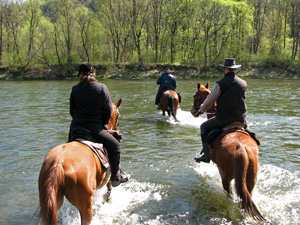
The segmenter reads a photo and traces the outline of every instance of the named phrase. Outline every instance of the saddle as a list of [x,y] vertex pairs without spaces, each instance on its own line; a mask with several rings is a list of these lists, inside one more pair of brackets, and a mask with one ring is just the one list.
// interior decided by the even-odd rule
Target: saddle
[[238,122],[234,122],[226,126],[221,129],[219,128],[215,128],[207,135],[207,139],[206,141],[210,146],[212,149],[217,139],[220,138],[224,137],[226,134],[236,132],[240,132],[245,134],[249,136],[252,136],[245,130],[244,125]]
[[69,141],[77,141],[87,146],[96,154],[99,159],[101,163],[106,169],[110,166],[109,161],[107,150],[102,146],[104,145],[100,143],[96,143],[91,134],[90,131],[84,128],[78,127],[79,128],[74,128],[71,132],[71,137]]

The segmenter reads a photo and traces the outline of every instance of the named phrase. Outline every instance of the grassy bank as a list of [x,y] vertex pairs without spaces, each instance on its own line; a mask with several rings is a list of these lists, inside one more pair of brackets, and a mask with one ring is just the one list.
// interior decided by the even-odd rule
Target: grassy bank
[[[217,67],[206,69],[181,65],[169,64],[147,64],[140,66],[136,64],[108,64],[94,63],[94,66],[97,72],[97,79],[156,79],[166,68],[170,68],[177,79],[209,78],[223,77],[223,72],[221,67]],[[77,70],[80,65],[75,63],[73,64],[69,65],[56,66],[52,68],[32,68],[27,70],[18,68],[0,68],[0,80],[56,80],[77,79]],[[274,66],[268,66],[260,65],[252,66],[246,65],[237,70],[239,76],[247,78],[266,79],[300,79],[300,69],[292,68],[282,68]]]

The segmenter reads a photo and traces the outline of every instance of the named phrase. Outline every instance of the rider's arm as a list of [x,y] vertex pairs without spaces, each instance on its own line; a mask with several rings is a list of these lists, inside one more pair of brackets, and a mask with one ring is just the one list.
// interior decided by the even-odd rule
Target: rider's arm
[[213,105],[219,97],[221,93],[221,90],[219,84],[217,83],[210,94],[208,95],[206,99],[200,107],[199,112],[202,114],[208,110],[209,108],[213,106]]
[[157,84],[160,85],[162,81],[162,77],[163,75],[164,74],[160,75],[157,81]]
[[112,104],[110,94],[108,89],[103,83],[103,103],[102,108],[103,106],[102,113],[102,121],[103,125],[109,124],[108,123],[111,116],[112,110]]

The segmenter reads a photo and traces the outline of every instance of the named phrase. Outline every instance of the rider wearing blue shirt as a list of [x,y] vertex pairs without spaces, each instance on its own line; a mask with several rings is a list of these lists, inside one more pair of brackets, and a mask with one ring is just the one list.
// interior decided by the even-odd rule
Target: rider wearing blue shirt
[[156,104],[158,105],[158,109],[160,109],[160,105],[159,104],[161,95],[162,95],[164,91],[171,90],[176,91],[177,83],[175,78],[171,73],[170,69],[167,68],[165,71],[165,73],[161,75],[160,76],[157,81],[156,83],[160,86],[157,93],[155,103]]

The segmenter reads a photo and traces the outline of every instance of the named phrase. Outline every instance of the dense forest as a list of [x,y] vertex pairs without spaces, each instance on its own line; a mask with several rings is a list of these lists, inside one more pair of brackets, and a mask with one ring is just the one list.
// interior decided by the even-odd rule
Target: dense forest
[[34,69],[44,69],[60,71],[63,77],[72,76],[74,66],[83,61],[87,61],[101,65],[102,69],[113,64],[126,64],[140,66],[147,64],[160,64],[183,65],[203,70],[207,70],[224,61],[225,57],[235,57],[238,62],[246,66],[258,66],[273,67],[296,70],[300,67],[300,0],[87,0],[31,0],[23,1],[1,0],[0,35],[0,65],[2,71],[26,71]]

